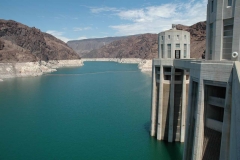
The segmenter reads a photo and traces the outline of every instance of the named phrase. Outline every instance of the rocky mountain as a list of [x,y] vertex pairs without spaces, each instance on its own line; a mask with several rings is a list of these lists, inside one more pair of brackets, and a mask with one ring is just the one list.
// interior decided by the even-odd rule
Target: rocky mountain
[[110,43],[114,41],[115,41],[127,38],[129,36],[124,36],[122,37],[113,37],[97,38],[90,39],[78,40],[68,41],[67,43],[73,50],[77,52],[80,57],[81,57],[93,50],[101,48],[101,47]]
[[99,49],[95,50],[93,50],[84,56],[82,57],[87,58],[138,58],[151,59],[157,56],[158,45],[157,42],[157,34],[142,34],[144,35],[136,36],[132,36],[125,39],[120,40],[112,42],[109,44],[104,46]]
[[177,25],[177,29],[182,30],[184,30],[190,32],[191,36],[191,58],[200,58],[205,50],[206,48],[206,22],[200,22],[191,26]]
[[[157,58],[158,56],[158,38],[157,34],[142,34],[144,35],[132,36],[128,37],[120,40],[114,41],[98,49],[93,50],[83,56],[85,58],[141,58],[148,59]],[[206,28],[206,22],[200,22],[191,26],[177,25],[177,29],[189,31],[191,35],[191,58],[200,58],[203,53],[205,50]]]
[[74,50],[67,46],[67,44],[49,34],[41,32],[40,30],[34,27],[31,28],[27,26],[17,22],[10,20],[0,20],[0,62],[32,62],[42,60],[46,61],[51,60],[61,60],[76,59],[80,58]]

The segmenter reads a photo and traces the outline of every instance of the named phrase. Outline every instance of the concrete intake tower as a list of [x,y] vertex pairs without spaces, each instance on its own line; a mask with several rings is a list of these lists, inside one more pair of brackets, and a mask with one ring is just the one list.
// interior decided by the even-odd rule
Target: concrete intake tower
[[165,140],[169,142],[177,141],[184,142],[184,151],[183,160],[219,160],[240,160],[240,61],[240,0],[208,0],[207,15],[207,34],[205,59],[190,59],[190,33],[185,31],[177,30],[174,25],[170,30],[159,33],[158,59],[153,59],[152,74],[152,100],[151,123],[151,136],[155,136],[159,140]]

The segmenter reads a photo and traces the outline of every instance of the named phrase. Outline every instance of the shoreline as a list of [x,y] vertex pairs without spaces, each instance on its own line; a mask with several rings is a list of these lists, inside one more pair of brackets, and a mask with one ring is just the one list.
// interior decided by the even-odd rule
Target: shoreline
[[2,80],[4,79],[19,77],[29,77],[40,76],[46,73],[50,73],[56,71],[57,68],[66,67],[74,67],[83,66],[83,64],[81,60],[50,60],[52,61],[44,62],[46,61],[31,62],[11,63],[0,63],[0,81],[4,81]]
[[44,74],[53,72],[57,71],[58,68],[69,67],[79,67],[84,65],[84,62],[91,61],[113,62],[121,63],[138,64],[138,68],[143,72],[151,72],[152,70],[152,60],[143,59],[135,58],[87,58],[89,59],[69,60],[51,60],[47,62],[43,61],[34,62],[30,62],[10,63],[0,63],[0,82],[1,82],[5,79],[11,78],[22,77],[33,77],[40,76]]
[[151,59],[147,59],[133,58],[83,58],[82,60],[83,62],[88,61],[92,61],[109,62],[125,63],[134,64],[138,64],[138,68],[143,72],[152,72],[152,61]]

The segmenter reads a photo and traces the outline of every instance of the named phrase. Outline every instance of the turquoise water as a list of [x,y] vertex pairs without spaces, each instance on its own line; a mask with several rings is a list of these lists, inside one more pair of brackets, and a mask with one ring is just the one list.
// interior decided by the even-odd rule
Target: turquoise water
[[0,83],[0,159],[21,159],[25,160],[61,159],[102,160],[156,160],[181,159],[183,146],[181,143],[176,143],[170,144],[163,142],[156,141],[156,139],[149,136],[151,100],[151,77],[147,74],[140,72],[135,64],[122,64],[111,62],[85,62],[84,67],[74,68],[63,68],[51,74],[38,77],[10,79]]

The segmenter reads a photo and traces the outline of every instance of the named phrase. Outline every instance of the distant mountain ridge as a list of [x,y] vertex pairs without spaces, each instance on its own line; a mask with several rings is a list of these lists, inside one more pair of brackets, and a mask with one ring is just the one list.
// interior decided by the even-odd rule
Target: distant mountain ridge
[[[112,39],[113,41],[105,45],[99,46],[89,52],[90,51],[86,51],[82,56],[84,58],[135,58],[150,59],[157,58],[158,56],[158,35],[156,34],[143,34],[141,35],[129,36],[118,40]],[[189,31],[191,35],[191,58],[200,58],[204,51],[205,51],[206,35],[206,22],[200,22],[190,26],[185,26],[180,24],[175,27],[178,28],[176,29]],[[100,43],[104,42],[104,39],[98,39],[98,43]],[[76,43],[82,43],[82,41],[76,41]],[[73,48],[77,53],[78,51],[73,46]],[[89,41],[93,41],[95,39],[93,39]],[[82,44],[78,44],[79,47]],[[87,42],[87,40],[84,41]]]
[[134,58],[151,59],[157,56],[158,45],[157,42],[157,34],[142,34],[144,35],[136,36],[131,36],[127,38],[111,42],[110,44],[103,46],[99,49],[93,50],[84,56],[82,57],[85,58]]
[[79,40],[75,40],[69,41],[67,42],[68,46],[72,48],[73,50],[77,52],[80,57],[83,57],[84,55],[89,53],[90,51],[101,48],[101,47],[106,45],[114,41],[120,40],[123,39],[130,37],[131,36],[123,36],[121,37],[113,37],[97,38],[87,39]]
[[67,44],[51,35],[40,31],[40,30],[34,27],[31,28],[27,26],[12,20],[4,20],[0,19],[0,62],[32,62],[42,60],[46,61],[51,60],[59,60],[78,59],[80,58],[74,50],[70,48]]

